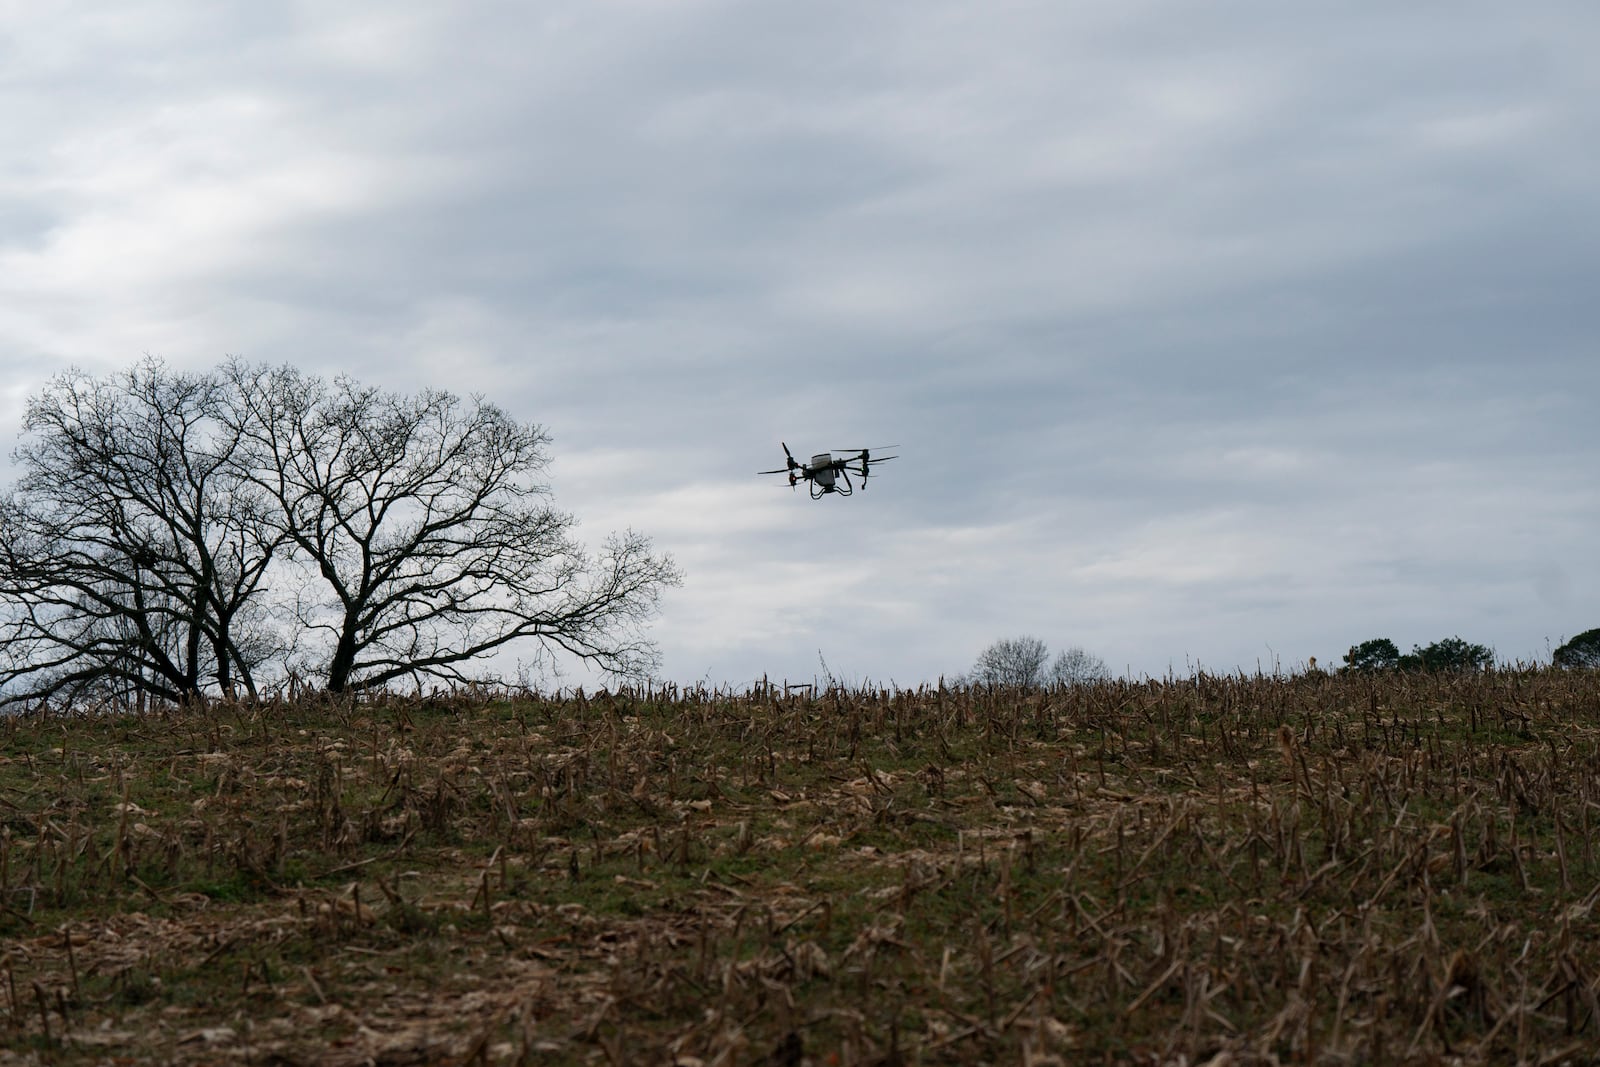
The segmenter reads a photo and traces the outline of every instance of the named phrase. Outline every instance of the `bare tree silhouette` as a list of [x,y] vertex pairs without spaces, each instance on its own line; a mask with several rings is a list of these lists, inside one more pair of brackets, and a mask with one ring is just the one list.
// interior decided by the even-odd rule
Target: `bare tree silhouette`
[[612,674],[639,675],[656,666],[656,648],[643,632],[663,589],[681,580],[675,564],[634,531],[614,535],[593,555],[576,540],[574,517],[553,507],[542,475],[548,462],[548,434],[484,401],[431,390],[412,396],[232,360],[210,374],[178,373],[148,358],[126,372],[99,378],[75,371],[57,377],[29,404],[17,486],[0,502],[0,706],[150,698],[174,703],[210,694],[255,695],[262,673],[309,672],[333,693],[380,687],[402,678],[464,681],[483,658],[516,645],[546,656],[560,649]]

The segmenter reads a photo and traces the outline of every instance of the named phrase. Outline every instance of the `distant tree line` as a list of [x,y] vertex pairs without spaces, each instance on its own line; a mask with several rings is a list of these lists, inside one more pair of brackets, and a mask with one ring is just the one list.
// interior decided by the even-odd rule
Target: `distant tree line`
[[1436,641],[1426,646],[1414,646],[1411,653],[1402,654],[1394,642],[1387,638],[1372,639],[1352,647],[1344,657],[1345,669],[1353,671],[1464,671],[1485,669],[1494,663],[1494,653],[1489,647],[1468,642],[1458,636]]
[[[995,641],[981,652],[970,671],[955,677],[955,684],[1030,688],[1040,686],[1090,684],[1112,677],[1104,661],[1079,647],[1068,648],[1051,659],[1049,647],[1037,637],[1027,635]],[[1494,666],[1495,654],[1491,648],[1454,636],[1423,645],[1415,645],[1410,653],[1403,653],[1391,638],[1375,638],[1351,647],[1345,656],[1343,670],[1357,672],[1400,671],[1449,672],[1481,671]],[[1554,667],[1600,669],[1600,628],[1584,632],[1559,646],[1553,653]]]
[[1025,635],[996,641],[981,652],[970,672],[957,678],[957,684],[1028,688],[1049,685],[1073,685],[1090,684],[1109,679],[1112,675],[1103,660],[1076,646],[1061,651],[1052,659],[1047,645],[1037,637]]
[[[1344,669],[1354,671],[1478,671],[1494,666],[1494,653],[1487,646],[1471,643],[1457,636],[1436,641],[1426,646],[1414,646],[1410,653],[1403,655],[1391,639],[1378,637],[1351,647],[1344,657]],[[1580,634],[1555,649],[1552,658],[1553,665],[1560,668],[1600,668],[1600,627]]]
[[536,659],[561,649],[606,671],[634,675],[654,667],[655,647],[642,633],[663,589],[680,581],[674,564],[633,531],[614,536],[593,556],[574,538],[575,519],[548,503],[548,434],[485,401],[437,391],[404,394],[233,360],[208,373],[179,372],[149,358],[124,372],[98,377],[77,371],[60,374],[27,403],[23,442],[14,454],[20,479],[0,500],[0,708],[46,704],[178,702],[209,696],[257,696],[266,681],[296,678],[336,694],[433,679],[465,682],[475,661],[511,649],[531,650]]

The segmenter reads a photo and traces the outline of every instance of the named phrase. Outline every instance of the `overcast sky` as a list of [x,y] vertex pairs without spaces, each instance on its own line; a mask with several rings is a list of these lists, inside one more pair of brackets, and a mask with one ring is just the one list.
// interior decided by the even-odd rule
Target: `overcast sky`
[[[1382,635],[1406,648],[1456,634],[1526,660],[1600,621],[1600,8],[1588,3],[1140,2],[880,0],[848,2],[250,3],[0,3],[0,429],[14,436],[26,397],[68,365],[108,372],[149,353],[198,369],[231,354],[396,387],[478,392],[554,434],[553,488],[593,544],[624,525],[649,533],[686,571],[655,626],[668,679],[725,684],[820,675],[908,686],[965,670],[990,640],[1024,633],[1100,655],[1119,673],[1290,668]],[[899,444],[865,493],[813,502],[755,471],[782,465],[781,439],[797,452]]]

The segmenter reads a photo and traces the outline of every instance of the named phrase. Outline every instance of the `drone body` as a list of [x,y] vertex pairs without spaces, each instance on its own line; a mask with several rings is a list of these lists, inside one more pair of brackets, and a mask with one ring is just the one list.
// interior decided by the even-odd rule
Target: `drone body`
[[897,456],[873,456],[870,449],[840,450],[843,454],[837,459],[827,452],[813,455],[809,463],[801,463],[795,459],[786,444],[782,443],[786,458],[786,467],[757,473],[762,474],[786,474],[791,488],[796,487],[802,480],[806,482],[811,499],[819,499],[830,493],[849,497],[854,491],[851,474],[859,475],[863,491],[873,463],[885,462]]

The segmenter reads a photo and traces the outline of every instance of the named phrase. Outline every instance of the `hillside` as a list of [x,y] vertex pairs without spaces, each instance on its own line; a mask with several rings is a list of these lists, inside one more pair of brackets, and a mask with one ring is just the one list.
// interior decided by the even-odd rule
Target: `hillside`
[[485,696],[196,709],[138,717],[8,720],[0,769],[0,1063],[133,1064],[729,1063],[733,1064],[1590,1062],[1600,1054],[1600,856],[1600,672],[1537,671],[1458,676],[1212,678],[1026,693],[624,694],[563,701]]

